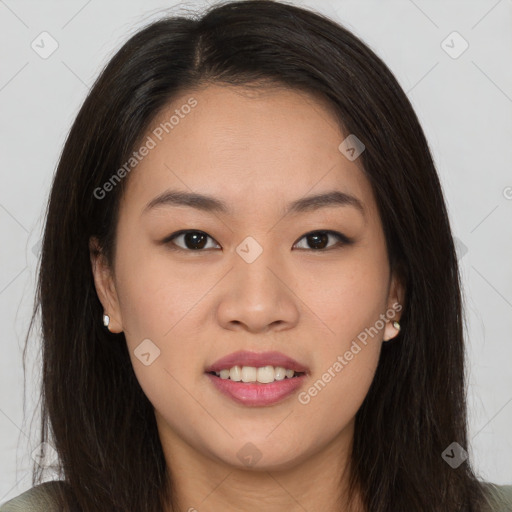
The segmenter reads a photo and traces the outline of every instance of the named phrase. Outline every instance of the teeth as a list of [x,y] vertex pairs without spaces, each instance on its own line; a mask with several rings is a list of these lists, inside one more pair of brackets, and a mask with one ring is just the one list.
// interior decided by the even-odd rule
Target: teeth
[[223,379],[228,379],[239,382],[258,382],[264,384],[282,380],[285,378],[293,378],[296,372],[293,370],[280,367],[266,366],[257,368],[248,366],[235,366],[229,369],[224,369],[219,372],[215,372],[216,375]]
[[275,370],[273,366],[264,366],[266,367],[261,367],[257,369],[256,374],[256,380],[261,383],[269,383],[274,381],[275,379]]
[[255,382],[257,379],[258,374],[257,373],[257,369],[254,367],[247,367],[243,366],[241,371],[242,377],[242,381],[245,382]]
[[275,369],[274,376],[275,380],[283,380],[287,375],[287,370],[282,367],[276,367]]
[[[228,370],[222,370],[228,374],[223,378],[225,378],[229,377],[231,380],[236,381],[241,381],[242,379],[242,374],[241,367],[237,366],[236,366]],[[221,373],[221,379],[222,377],[222,371]]]

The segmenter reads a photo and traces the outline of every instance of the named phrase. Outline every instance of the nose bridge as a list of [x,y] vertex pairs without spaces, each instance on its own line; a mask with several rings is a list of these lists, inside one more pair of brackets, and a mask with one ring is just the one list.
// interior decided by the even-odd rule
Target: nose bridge
[[298,313],[297,306],[293,300],[293,294],[285,284],[286,278],[283,274],[283,267],[277,255],[278,249],[270,247],[269,237],[262,237],[266,239],[262,244],[255,238],[249,236],[236,247],[231,274],[228,293],[223,294],[222,303],[219,310],[220,320],[225,326],[236,324],[242,324],[251,331],[261,331],[266,329],[272,324],[284,324],[288,325],[296,322]]
[[[254,237],[248,236],[236,247],[235,268],[235,280],[248,292],[255,294],[263,293],[268,294],[270,287],[274,288],[276,284],[274,274],[271,269],[275,271],[280,266],[277,260],[277,251],[271,246],[270,237],[265,237],[265,241],[261,243]],[[263,236],[258,239],[262,240]]]

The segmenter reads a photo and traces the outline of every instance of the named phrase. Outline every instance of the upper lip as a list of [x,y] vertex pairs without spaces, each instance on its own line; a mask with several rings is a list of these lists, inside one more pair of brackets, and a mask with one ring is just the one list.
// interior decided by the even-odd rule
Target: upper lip
[[224,369],[229,369],[235,366],[249,366],[253,367],[272,366],[277,366],[296,371],[307,373],[309,368],[298,362],[292,358],[276,351],[263,352],[237,351],[219,359],[205,369],[206,372],[219,372]]

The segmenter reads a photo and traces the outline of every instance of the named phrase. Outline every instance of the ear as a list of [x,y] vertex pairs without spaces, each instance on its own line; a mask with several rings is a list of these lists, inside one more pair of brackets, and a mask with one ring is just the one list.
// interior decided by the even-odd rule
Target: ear
[[119,333],[123,331],[122,320],[117,293],[115,286],[114,278],[112,270],[108,264],[96,237],[91,237],[89,241],[89,247],[90,257],[95,286],[98,297],[103,306],[104,314],[108,315],[110,319],[108,328],[110,332]]
[[403,308],[405,293],[405,289],[402,280],[396,272],[392,276],[389,290],[386,315],[388,319],[385,326],[383,338],[384,341],[388,341],[398,335],[399,330],[393,326],[393,321],[399,321],[400,319]]

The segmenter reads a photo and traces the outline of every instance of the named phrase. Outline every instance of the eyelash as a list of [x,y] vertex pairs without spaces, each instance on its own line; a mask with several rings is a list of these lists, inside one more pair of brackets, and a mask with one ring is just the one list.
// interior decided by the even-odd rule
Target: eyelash
[[[331,230],[316,230],[304,234],[294,245],[295,245],[302,239],[315,234],[323,234],[335,236],[339,241],[338,243],[330,247],[322,249],[298,249],[303,251],[318,252],[324,252],[339,248],[353,243],[353,240],[341,233]],[[203,234],[212,240],[215,240],[211,236],[204,232],[199,230],[181,230],[174,233],[165,238],[162,242],[163,244],[167,244],[171,250],[194,253],[204,252],[212,249],[196,249],[198,250],[189,249],[177,246],[173,241],[173,240],[182,235],[190,233],[196,233]]]

